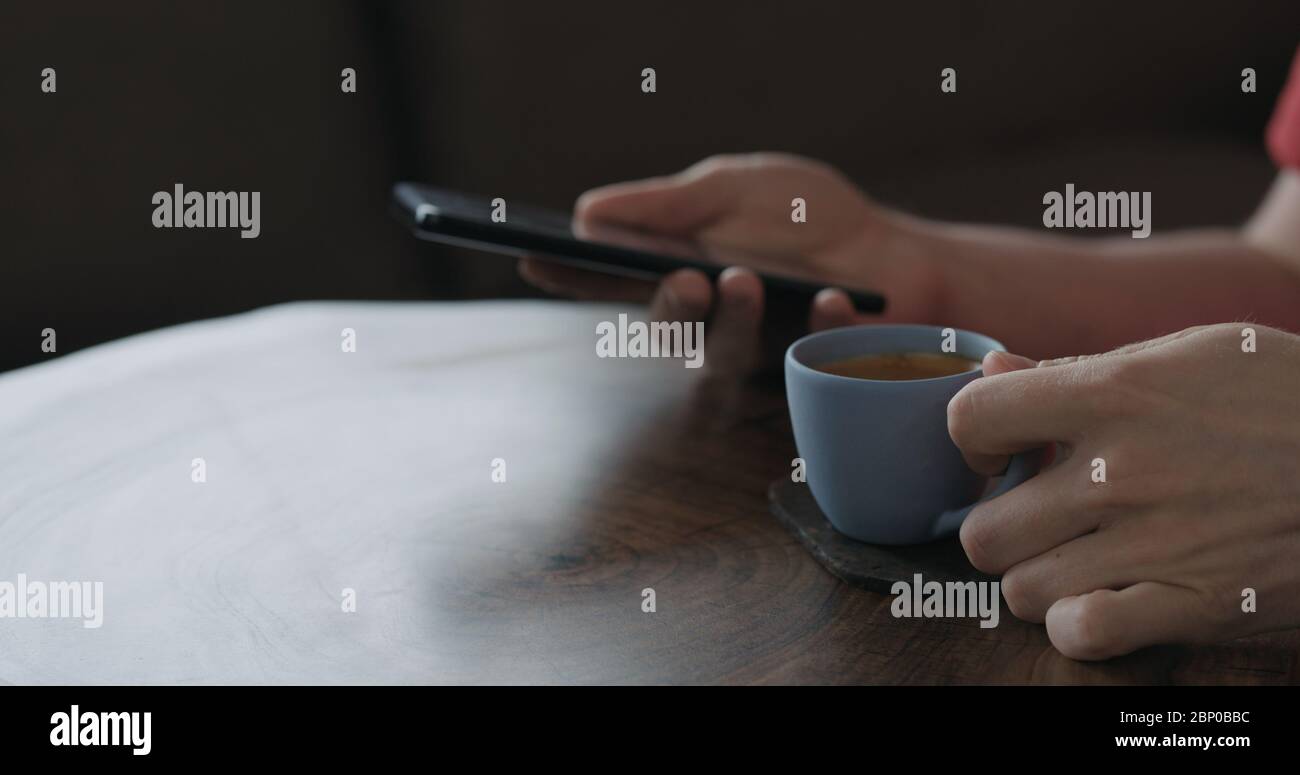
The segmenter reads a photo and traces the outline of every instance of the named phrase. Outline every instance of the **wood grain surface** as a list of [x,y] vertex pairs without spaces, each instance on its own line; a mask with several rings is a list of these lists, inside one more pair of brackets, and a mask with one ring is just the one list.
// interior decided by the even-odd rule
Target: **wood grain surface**
[[[825,571],[767,510],[767,484],[789,472],[794,449],[779,387],[710,382],[678,362],[596,358],[594,326],[624,310],[560,303],[298,304],[150,333],[0,376],[0,579],[104,581],[104,624],[96,630],[67,619],[0,619],[0,681],[11,683],[922,683],[1295,683],[1300,639],[1294,631],[1203,648],[1158,648],[1097,665],[1074,662],[1054,652],[1042,628],[1004,614],[996,630],[979,629],[976,620],[894,619],[889,597],[848,585]],[[343,328],[356,330],[357,353],[341,352]],[[191,481],[191,460],[207,463],[207,482]],[[506,482],[492,482],[492,460],[506,461]],[[356,612],[342,611],[343,589],[355,589]],[[656,612],[641,611],[645,588],[655,589]]]

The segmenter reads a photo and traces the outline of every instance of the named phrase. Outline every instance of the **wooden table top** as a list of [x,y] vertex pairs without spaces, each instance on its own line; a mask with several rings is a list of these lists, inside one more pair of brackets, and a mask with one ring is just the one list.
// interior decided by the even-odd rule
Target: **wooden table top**
[[[1295,631],[1210,647],[1153,649],[1098,665],[1073,662],[1053,650],[1042,628],[1004,614],[997,629],[980,629],[975,620],[894,619],[886,596],[850,587],[824,571],[767,511],[767,483],[789,472],[794,445],[779,388],[711,383],[678,362],[596,358],[594,324],[627,310],[555,302],[416,304],[299,303],[143,335],[0,376],[0,579],[104,581],[104,623],[98,630],[60,619],[0,619],[0,681],[12,683],[1025,683],[1295,683],[1300,639]],[[339,347],[344,327],[356,330],[356,353]],[[206,461],[206,482],[192,482],[192,459]],[[644,588],[655,589],[656,611],[642,612]],[[505,460],[506,482],[493,482],[493,459]],[[356,612],[343,611],[344,589],[355,590]]]

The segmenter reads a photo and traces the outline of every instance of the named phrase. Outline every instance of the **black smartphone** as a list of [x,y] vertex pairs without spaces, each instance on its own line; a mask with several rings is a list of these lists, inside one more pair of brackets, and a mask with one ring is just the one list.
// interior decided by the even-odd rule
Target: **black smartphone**
[[[575,230],[572,217],[565,213],[511,201],[495,208],[489,198],[404,181],[393,186],[395,213],[421,239],[513,255],[539,255],[560,263],[594,271],[653,280],[678,269],[693,268],[715,279],[727,266],[739,265],[756,270],[773,305],[802,305],[803,310],[825,284],[791,275],[769,272],[764,267],[789,263],[788,256],[767,256],[702,246],[692,242],[607,226],[593,226]],[[843,288],[860,312],[882,312],[886,306],[884,296],[868,290]]]

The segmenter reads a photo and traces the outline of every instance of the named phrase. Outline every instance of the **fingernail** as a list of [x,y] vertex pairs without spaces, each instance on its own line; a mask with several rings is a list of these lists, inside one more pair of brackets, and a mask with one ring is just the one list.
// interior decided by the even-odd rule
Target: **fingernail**
[[1037,367],[1037,362],[1019,355],[1002,351],[992,351],[985,356],[985,363],[989,365],[995,365],[1006,371],[1018,370]]
[[726,267],[719,276],[718,281],[720,283],[727,281],[731,278],[736,276],[742,272],[738,267]]
[[814,300],[814,304],[825,304],[830,303],[840,297],[840,290],[833,288],[824,288],[815,295]]

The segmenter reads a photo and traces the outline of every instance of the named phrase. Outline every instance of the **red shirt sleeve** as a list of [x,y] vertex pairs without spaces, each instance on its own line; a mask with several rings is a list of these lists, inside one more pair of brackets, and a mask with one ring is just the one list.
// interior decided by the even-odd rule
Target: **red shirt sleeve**
[[1300,169],[1300,51],[1298,51],[1287,82],[1280,97],[1267,130],[1267,142],[1270,154],[1279,167],[1294,169]]

